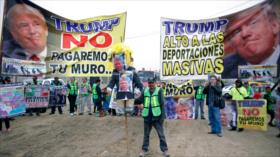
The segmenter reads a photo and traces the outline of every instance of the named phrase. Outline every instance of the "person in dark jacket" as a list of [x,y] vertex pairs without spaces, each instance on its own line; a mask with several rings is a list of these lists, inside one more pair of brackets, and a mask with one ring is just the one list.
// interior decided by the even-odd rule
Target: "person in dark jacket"
[[219,85],[217,81],[218,81],[217,77],[215,75],[211,75],[210,78],[209,82],[207,82],[205,83],[205,87],[203,91],[203,93],[207,95],[206,99],[206,103],[208,106],[209,122],[210,120],[211,132],[210,130],[209,134],[215,134],[219,137],[222,137],[221,117],[220,113],[220,109],[218,105],[217,106],[217,101],[218,97],[220,97],[222,93],[222,89],[220,85]]
[[164,103],[163,91],[160,87],[156,87],[155,83],[155,79],[151,78],[148,81],[148,87],[142,92],[140,97],[135,100],[136,104],[143,104],[143,107],[142,116],[144,119],[144,137],[143,141],[142,150],[139,156],[141,157],[146,156],[149,150],[149,138],[152,127],[154,127],[156,130],[158,134],[160,141],[160,148],[162,152],[163,152],[165,157],[169,157],[168,149],[164,133],[163,124],[165,118]]
[[[3,118],[0,117],[0,134],[2,131],[2,123],[4,120],[5,126],[7,131],[11,131],[10,122],[10,118],[7,117]],[[6,83],[2,76],[0,76],[0,84],[6,84]]]
[[134,91],[135,87],[139,88],[141,92],[143,90],[143,86],[136,72],[134,67],[130,66],[132,63],[132,59],[133,61],[131,54],[132,53],[130,49],[126,47],[122,44],[117,44],[113,46],[112,51],[112,55],[110,59],[113,63],[114,64],[114,68],[111,79],[107,87],[108,91],[111,92],[115,86],[117,87],[117,91],[119,91],[119,86],[120,78],[121,74],[125,71],[132,73],[132,91],[126,91],[128,92],[123,91],[121,92],[117,92],[116,99],[120,100],[123,99],[127,98],[128,99],[133,99],[134,97]]
[[92,90],[92,94],[94,105],[97,106],[97,109],[99,113],[99,115],[97,114],[99,117],[104,117],[105,115],[104,110],[103,112],[102,99],[102,92],[100,86],[101,80],[98,78],[94,84],[93,83]]
[[[63,114],[62,107],[60,104],[53,104],[53,106],[51,106],[51,111],[50,115],[55,114],[56,108],[57,106],[59,113],[59,114]],[[58,77],[54,77],[54,81],[51,82],[51,86],[62,86],[64,85],[60,82]]]

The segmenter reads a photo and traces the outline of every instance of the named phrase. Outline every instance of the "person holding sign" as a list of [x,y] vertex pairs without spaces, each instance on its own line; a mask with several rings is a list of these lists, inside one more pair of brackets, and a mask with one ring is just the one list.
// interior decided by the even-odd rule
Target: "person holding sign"
[[83,115],[84,111],[84,106],[87,105],[88,111],[88,115],[92,115],[92,105],[90,97],[91,89],[89,82],[88,82],[86,77],[85,76],[82,80],[82,82],[79,89],[81,90],[79,92],[81,101],[80,104],[80,111],[79,115]]
[[273,11],[272,6],[266,2],[255,7],[251,8],[239,13],[235,14],[229,18],[229,24],[227,25],[226,32],[225,43],[226,47],[230,47],[231,51],[236,51],[224,58],[224,70],[222,74],[223,78],[238,78],[238,65],[277,65],[278,69],[278,77],[280,74],[280,48],[279,44],[280,38],[280,22],[275,11]]
[[[62,110],[62,106],[60,104],[58,105],[54,104],[51,108],[51,112],[50,115],[55,114],[56,108],[57,106],[59,113],[59,114],[63,114]],[[60,82],[58,77],[54,77],[54,81],[51,82],[51,86],[62,86],[64,85]]]
[[[26,111],[29,112],[29,116],[33,116],[33,113],[31,112],[35,112],[37,116],[40,116],[40,113],[42,108],[30,108]],[[36,86],[41,85],[38,81],[38,77],[37,76],[33,76],[32,81],[33,82],[27,84],[33,86],[31,85],[35,86],[34,85]]]
[[154,78],[149,78],[148,81],[148,85],[142,93],[140,97],[136,99],[137,104],[143,104],[142,107],[143,108],[142,112],[142,116],[144,119],[144,138],[142,148],[142,150],[139,156],[143,157],[148,154],[149,148],[149,138],[152,127],[154,127],[156,130],[158,134],[160,142],[160,148],[163,153],[165,157],[169,157],[168,149],[164,133],[163,124],[165,117],[165,116],[163,91],[160,87],[156,87]]
[[211,131],[207,133],[211,134],[215,134],[219,137],[222,137],[222,135],[221,118],[220,109],[217,103],[218,98],[222,93],[222,89],[220,85],[218,83],[218,79],[215,75],[211,75],[210,77],[210,81],[205,83],[205,87],[204,88],[203,93],[207,95],[206,99],[206,103],[208,106],[209,122],[210,120]]
[[24,60],[43,61],[47,54],[47,46],[46,48],[47,43],[48,29],[44,16],[40,12],[40,11],[26,4],[20,3],[22,4],[16,4],[9,9],[7,15],[7,26],[14,40],[5,41],[3,45],[3,56],[9,58],[19,59]]
[[76,82],[74,77],[72,77],[71,76],[70,81],[67,85],[68,91],[68,97],[70,105],[70,115],[73,116],[74,116],[75,109],[76,105],[76,101],[78,92],[78,86],[77,82]]
[[[233,131],[237,129],[237,104],[236,100],[237,101],[243,100],[248,97],[248,94],[246,89],[243,85],[241,80],[237,79],[235,82],[235,87],[230,89],[229,95],[232,96],[231,112],[232,114],[232,122],[230,131]],[[243,128],[239,128],[238,131],[243,131]]]
[[116,93],[117,104],[124,104],[124,100],[128,100],[128,105],[133,105],[134,93],[134,88],[137,87],[141,91],[143,90],[143,86],[136,72],[135,73],[135,68],[131,66],[133,61],[132,54],[132,50],[120,43],[117,44],[113,45],[111,54],[110,59],[113,63],[114,67],[113,73],[110,81],[107,87],[107,92],[111,93],[112,90],[116,85],[117,89],[117,95]]
[[[2,122],[4,121],[6,129],[6,131],[11,131],[10,123],[10,119],[8,117],[2,118],[0,116],[0,134],[2,131]],[[0,78],[0,84],[6,84],[5,81],[1,75]]]

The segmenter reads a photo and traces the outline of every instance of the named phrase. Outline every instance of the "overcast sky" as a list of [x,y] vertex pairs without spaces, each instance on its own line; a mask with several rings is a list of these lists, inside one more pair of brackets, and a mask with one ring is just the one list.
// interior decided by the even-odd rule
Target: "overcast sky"
[[134,66],[138,69],[147,68],[145,69],[159,70],[160,60],[160,17],[164,17],[171,18],[189,20],[197,20],[211,18],[229,14],[250,7],[264,0],[218,0],[214,1],[208,0],[200,1],[202,0],[182,1],[163,1],[155,0],[151,1],[145,0],[137,1],[133,0],[119,1],[111,1],[107,0],[93,1],[88,0],[84,1],[80,0],[67,0],[31,0],[36,4],[56,14],[74,20],[78,20],[103,15],[110,15],[123,12],[127,12],[126,32],[125,43],[127,45],[133,50],[133,56],[135,59]]

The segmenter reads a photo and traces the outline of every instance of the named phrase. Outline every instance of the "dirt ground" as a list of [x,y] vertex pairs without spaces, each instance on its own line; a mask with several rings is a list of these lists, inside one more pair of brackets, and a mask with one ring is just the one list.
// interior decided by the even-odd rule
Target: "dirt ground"
[[[63,115],[49,115],[46,112],[39,117],[33,116],[16,117],[16,120],[11,122],[12,127],[12,131],[8,133],[2,133],[0,136],[0,157],[122,157],[126,156],[127,150],[125,131],[124,117],[116,117],[108,116],[101,118],[87,115],[71,117],[66,111]],[[228,131],[224,128],[223,133],[223,137],[219,137],[207,134],[209,129],[207,120],[191,120],[187,121],[171,120],[165,120],[165,132],[169,149],[170,155],[174,157],[201,156],[218,157],[258,157],[280,157],[280,139],[275,137],[279,130],[275,128],[268,127],[268,131],[264,132],[251,130],[246,130],[241,133]],[[142,144],[143,134],[143,119],[140,117],[128,117],[129,147],[129,156],[134,157],[138,156]],[[150,153],[149,157],[158,157],[162,156],[159,146],[159,141],[154,128],[150,138]]]

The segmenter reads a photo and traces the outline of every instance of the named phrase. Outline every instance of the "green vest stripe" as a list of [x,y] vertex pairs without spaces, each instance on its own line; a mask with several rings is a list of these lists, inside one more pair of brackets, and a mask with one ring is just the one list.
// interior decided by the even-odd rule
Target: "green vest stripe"
[[74,82],[75,83],[70,83],[70,89],[69,94],[72,95],[77,95],[78,90],[77,87],[76,83]]
[[97,90],[97,84],[93,84],[92,91],[93,95],[93,99],[96,100],[98,99],[98,96],[96,88]]

